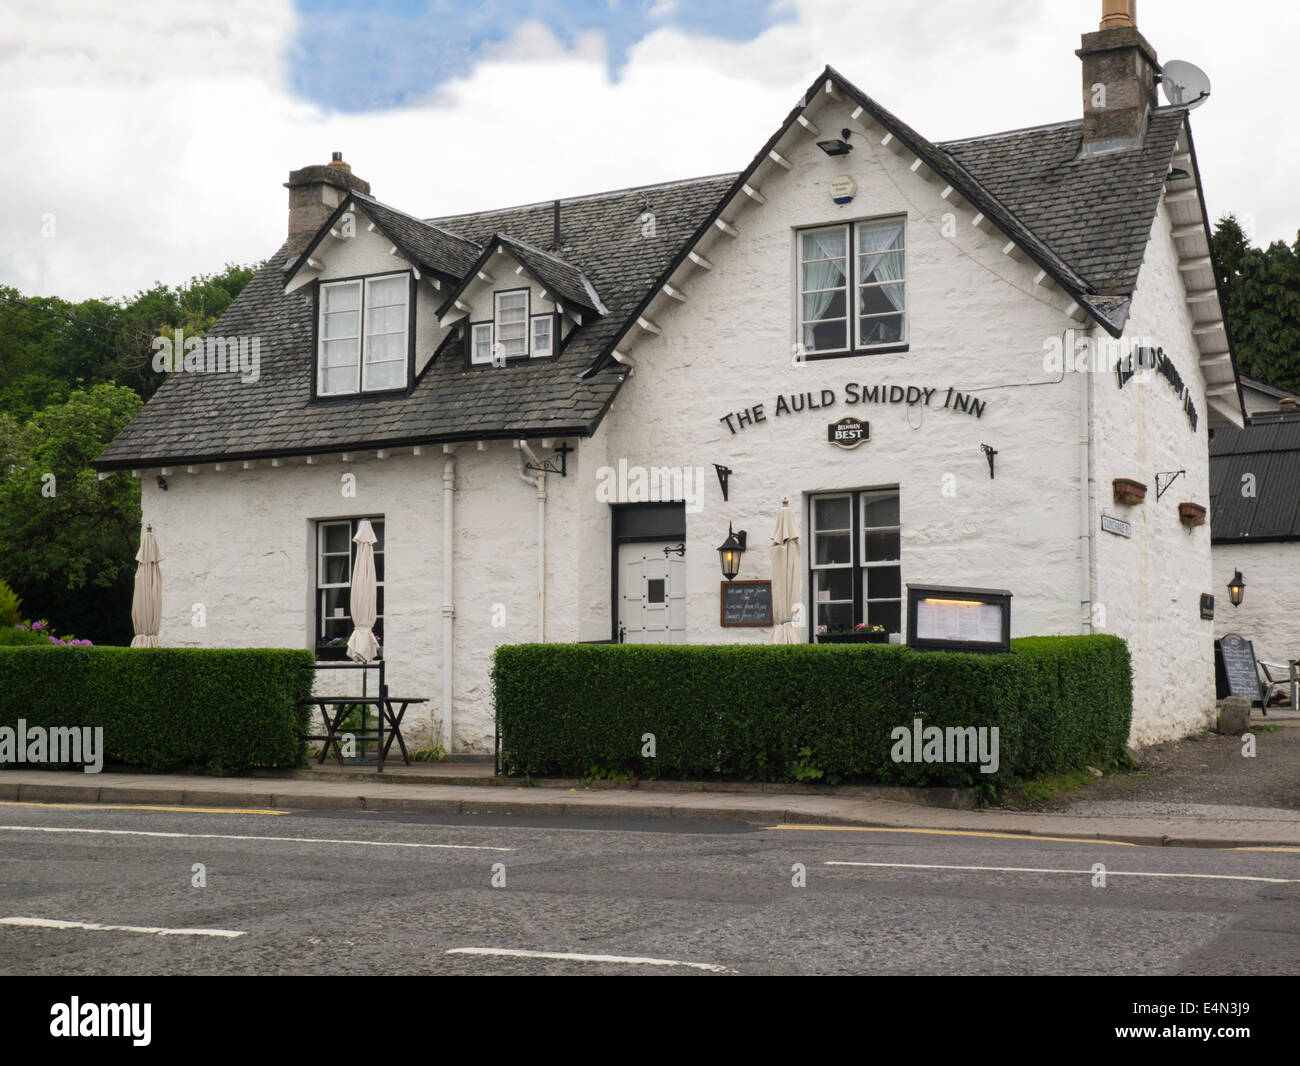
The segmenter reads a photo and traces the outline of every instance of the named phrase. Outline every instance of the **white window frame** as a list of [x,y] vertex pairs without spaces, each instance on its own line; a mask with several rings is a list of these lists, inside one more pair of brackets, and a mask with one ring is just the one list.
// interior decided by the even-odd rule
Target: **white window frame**
[[[317,543],[316,578],[316,631],[313,646],[319,645],[325,638],[326,620],[339,620],[332,615],[327,619],[325,612],[326,591],[351,588],[356,548],[352,540],[361,521],[367,519],[359,518],[322,519],[316,522]],[[327,527],[340,526],[347,528],[347,550],[330,552],[325,551]],[[347,580],[342,582],[327,582],[325,578],[327,558],[344,558],[348,559],[347,570]],[[380,545],[386,545],[386,524],[383,515],[367,516],[373,527],[378,525],[380,532]],[[383,634],[383,613],[378,610],[374,630],[378,637]],[[385,555],[385,547],[379,545],[373,550],[377,561]],[[386,580],[377,577],[376,589],[383,589]],[[350,624],[352,620],[350,614],[340,616]],[[377,595],[377,605],[381,600]]]
[[[871,351],[883,348],[891,348],[908,343],[907,276],[907,216],[894,215],[853,221],[835,225],[810,227],[796,230],[796,341],[802,354],[809,358]],[[804,237],[809,234],[840,232],[844,234],[845,264],[844,286],[829,290],[804,290],[803,285],[804,267],[808,261],[804,257]],[[896,225],[902,223],[901,246],[881,254],[900,254],[903,262],[902,277],[896,282],[864,282],[861,277],[861,258],[859,234],[863,227],[882,225]],[[859,314],[859,295],[865,289],[882,287],[887,284],[902,286],[903,306],[896,311],[863,316]],[[804,315],[804,299],[807,294],[822,291],[844,291],[845,318],[805,320]],[[805,329],[809,324],[845,321],[845,337],[849,347],[815,349],[807,348],[804,342]],[[900,339],[864,344],[861,338],[863,319],[887,317],[892,315],[903,316]]]
[[[493,322],[470,323],[470,358],[472,364],[484,365],[492,363],[493,333]],[[486,337],[486,352],[484,357],[480,358],[478,353],[479,347],[479,331],[485,331]]]
[[[853,594],[853,544],[854,528],[853,497],[851,492],[817,494],[809,499],[809,558],[810,568],[813,572],[810,590],[813,623],[810,630],[814,636],[820,623],[820,604],[837,605],[847,604],[852,612],[856,610]],[[841,599],[818,600],[816,572],[842,570],[850,576],[850,596],[847,600]],[[822,533],[848,534],[849,558],[841,563],[817,563],[818,538]],[[821,529],[817,523],[817,503],[830,500],[843,500],[847,505],[849,522],[847,527]]]
[[[365,278],[365,299],[362,310],[362,391],[387,391],[407,387],[409,376],[409,326],[411,299],[409,276],[403,273],[369,277]],[[370,332],[367,328],[366,317],[373,306],[371,299],[372,285],[397,278],[402,281],[403,300],[400,305],[403,309],[400,334],[402,339],[400,361],[403,370],[401,383],[397,385],[386,385],[371,389],[368,380],[368,372],[377,362],[370,359],[371,337],[395,335],[396,331],[382,334]],[[398,362],[397,358],[376,361],[380,364]],[[394,307],[399,304],[386,304],[379,306]]]
[[[318,396],[327,397],[354,395],[370,391],[396,391],[408,387],[410,379],[410,319],[411,293],[408,273],[401,272],[335,281],[321,282],[320,288],[317,330],[316,371],[316,392]],[[370,301],[371,286],[375,283],[398,278],[405,281],[402,322],[402,381],[400,385],[389,385],[373,389],[368,386],[368,368],[373,365],[369,359],[369,343],[371,336],[378,336],[368,332],[366,319]],[[358,309],[354,312],[332,312],[337,313],[356,313],[358,317],[358,333],[356,337],[334,337],[329,340],[356,340],[356,361],[352,388],[325,391],[325,349],[326,293],[331,289],[354,286],[358,292]],[[398,360],[383,360],[384,364]]]
[[[351,395],[359,391],[362,356],[362,336],[364,332],[364,293],[361,279],[351,279],[345,281],[321,283],[319,296],[318,343],[316,356],[317,372],[317,394],[323,396]],[[324,387],[326,366],[324,360],[327,341],[355,340],[355,372],[352,388],[326,391]],[[326,321],[329,314],[357,314],[357,331],[355,336],[326,337]],[[327,292],[348,287],[355,289],[357,293],[357,307],[355,311],[326,312]],[[344,370],[346,365],[328,368],[334,371]]]
[[[899,604],[900,620],[900,633],[906,624],[902,591],[901,556],[901,495],[897,485],[878,488],[861,490],[859,500],[860,512],[858,516],[859,534],[859,556],[862,571],[862,589],[863,621],[870,622],[871,604]],[[872,497],[877,498],[891,496],[899,502],[899,523],[882,526],[867,526],[867,504]],[[869,570],[877,568],[884,569],[890,568],[897,569],[899,576],[899,596],[870,598],[869,593]],[[899,533],[899,557],[893,559],[868,561],[867,543],[868,533]]]
[[[493,292],[493,349],[499,343],[503,344],[503,358],[510,359],[528,357],[530,353],[531,292],[528,288]],[[523,297],[522,320],[522,351],[511,353],[504,351],[504,342],[501,338],[501,302],[504,297]]]
[[[543,314],[530,317],[529,334],[530,357],[539,358],[549,357],[555,354],[555,343],[556,323],[554,314]],[[537,334],[537,327],[542,324],[546,325],[547,335],[545,348],[539,344]]]

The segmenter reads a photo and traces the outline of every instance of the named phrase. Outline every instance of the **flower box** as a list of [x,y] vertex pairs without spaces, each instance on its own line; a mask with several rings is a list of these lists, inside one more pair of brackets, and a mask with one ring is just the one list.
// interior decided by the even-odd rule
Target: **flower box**
[[1113,495],[1116,503],[1132,506],[1143,504],[1147,488],[1145,484],[1129,478],[1115,478],[1113,482]]
[[818,644],[886,644],[889,640],[889,633],[853,632],[854,633],[818,634],[816,638]]
[[1179,507],[1179,519],[1189,529],[1205,524],[1207,510],[1205,506],[1192,502],[1180,502]]
[[347,660],[347,647],[345,643],[338,645],[317,645],[314,651],[316,662],[334,662]]

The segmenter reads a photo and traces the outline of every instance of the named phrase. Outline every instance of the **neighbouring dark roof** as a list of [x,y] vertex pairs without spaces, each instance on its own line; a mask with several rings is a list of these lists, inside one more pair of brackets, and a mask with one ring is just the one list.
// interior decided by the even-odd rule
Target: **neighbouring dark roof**
[[[1212,541],[1231,542],[1300,539],[1300,415],[1280,415],[1267,422],[1253,422],[1242,429],[1217,428],[1210,443],[1211,517]],[[1254,496],[1243,496],[1243,486],[1250,484],[1245,475],[1252,475]]]
[[938,146],[975,176],[1027,227],[1073,267],[1099,296],[1112,298],[1110,314],[1127,313],[1176,144],[1187,113],[1184,108],[1160,108],[1152,114],[1143,148],[1079,157],[1083,122],[1077,121],[942,143]]
[[[568,339],[555,359],[515,364],[504,370],[467,369],[442,330],[433,361],[408,394],[310,402],[314,368],[310,294],[282,292],[287,258],[283,247],[210,330],[211,335],[261,337],[261,381],[245,386],[234,375],[174,374],[95,462],[102,469],[234,459],[442,440],[571,435],[594,431],[626,375],[609,357],[670,276],[804,109],[801,101],[743,172],[561,200],[559,249],[553,255],[554,202],[420,220],[354,191],[351,195],[384,233],[423,268],[463,282],[495,239],[505,245],[549,289],[570,303],[607,313],[588,320]],[[829,79],[1010,237],[1110,333],[1121,333],[1185,109],[1163,108],[1154,113],[1144,148],[1077,159],[1082,123],[1073,122],[937,144],[928,141],[828,67],[810,87],[807,100]],[[641,214],[648,209],[655,215],[654,236],[643,236]]]
[[1300,399],[1300,395],[1290,392],[1267,383],[1244,375],[1239,375],[1239,380],[1242,387],[1251,389],[1279,399]]

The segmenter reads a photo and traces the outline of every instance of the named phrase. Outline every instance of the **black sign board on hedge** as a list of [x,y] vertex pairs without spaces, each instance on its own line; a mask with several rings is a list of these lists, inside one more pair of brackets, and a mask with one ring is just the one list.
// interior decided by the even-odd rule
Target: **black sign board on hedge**
[[1215,641],[1216,687],[1216,698],[1231,696],[1249,700],[1254,705],[1262,705],[1257,665],[1252,642],[1237,634],[1228,634]]
[[1009,651],[1011,591],[908,583],[907,645],[915,649],[997,653]]
[[721,583],[721,625],[725,627],[760,627],[773,625],[772,608],[772,586],[770,581],[733,581]]

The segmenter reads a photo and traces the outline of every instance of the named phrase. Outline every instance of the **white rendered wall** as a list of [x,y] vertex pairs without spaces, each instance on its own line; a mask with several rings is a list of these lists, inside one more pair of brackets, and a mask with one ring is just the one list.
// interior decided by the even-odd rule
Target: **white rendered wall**
[[[1213,639],[1215,622],[1200,619],[1199,595],[1215,591],[1210,568],[1210,524],[1189,530],[1179,522],[1178,504],[1184,500],[1209,506],[1208,406],[1167,212],[1162,203],[1153,227],[1125,335],[1164,348],[1190,391],[1200,419],[1194,431],[1172,386],[1159,374],[1138,375],[1121,389],[1111,363],[1093,376],[1093,475],[1096,511],[1093,521],[1096,567],[1093,601],[1102,618],[1096,629],[1125,637],[1133,655],[1135,712],[1131,741],[1140,745],[1181,736],[1208,725],[1214,713]],[[1129,507],[1113,502],[1113,478],[1131,478],[1148,485],[1145,503]],[[1116,516],[1133,525],[1131,540],[1099,531],[1100,513]],[[1185,470],[1157,503],[1156,474]]]
[[[1250,544],[1216,544],[1213,550],[1213,589],[1216,596],[1216,618],[1213,624],[1215,638],[1230,632],[1240,634],[1253,642],[1257,659],[1285,665],[1292,659],[1300,659],[1300,541]],[[1231,607],[1226,586],[1238,569],[1247,583],[1242,605]]]
[[[1079,632],[1077,395],[1075,381],[1043,370],[1044,342],[1072,324],[1045,289],[1034,285],[1037,268],[1002,254],[1005,238],[975,229],[970,208],[955,209],[939,197],[943,183],[928,183],[909,171],[910,161],[879,147],[879,131],[846,157],[830,160],[808,136],[782,151],[795,165],[790,173],[773,168],[757,179],[767,203],[726,211],[740,237],[719,236],[703,251],[715,268],[685,278],[686,304],[662,301],[652,317],[663,335],[641,334],[629,353],[635,372],[616,400],[600,441],[607,465],[690,467],[702,474],[703,509],[687,515],[688,637],[691,642],[763,641],[768,630],[724,628],[719,625],[719,545],[731,523],[750,534],[740,578],[770,578],[769,538],[783,496],[797,508],[807,550],[806,493],[898,484],[901,490],[902,580],[1011,588],[1013,635]],[[910,351],[792,364],[795,324],[796,228],[906,213]],[[935,388],[931,406],[846,404],[844,385],[849,382]],[[847,415],[870,420],[872,440],[851,452],[826,442],[826,423]],[[837,403],[823,410],[775,417],[776,396],[834,389]],[[608,510],[588,481],[584,507],[603,532],[588,550],[608,555]],[[949,385],[988,401],[982,417],[941,409]],[[767,420],[732,434],[720,417],[762,402]],[[857,198],[845,207],[833,204],[827,183],[845,172],[858,182]],[[817,115],[822,130],[857,126],[845,109]],[[722,501],[713,463],[731,467],[730,500]],[[982,442],[999,450],[991,480]],[[591,594],[609,601],[608,576]]]
[[[153,524],[165,554],[162,641],[167,646],[230,647],[311,647],[314,643],[315,521],[331,518],[383,515],[385,522],[385,676],[394,694],[428,697],[430,702],[407,711],[408,739],[419,744],[437,740],[441,714],[441,583],[443,454],[427,446],[420,457],[407,452],[379,461],[372,451],[345,463],[339,456],[322,456],[314,466],[294,459],[273,470],[265,461],[252,470],[201,468],[200,474],[171,473],[166,493],[157,489],[152,470],[143,477],[143,518]],[[489,674],[492,649],[498,643],[536,640],[536,503],[534,490],[517,478],[515,450],[499,441],[480,453],[471,445],[457,448],[455,560],[455,750],[491,751],[493,734]],[[564,534],[575,496],[559,477],[547,479],[555,532],[548,536],[548,583],[554,590],[550,639],[576,640],[576,555]],[[354,674],[321,674],[322,691],[345,692]],[[342,496],[342,476],[355,475],[355,497]],[[193,626],[194,604],[202,604],[204,627]]]

